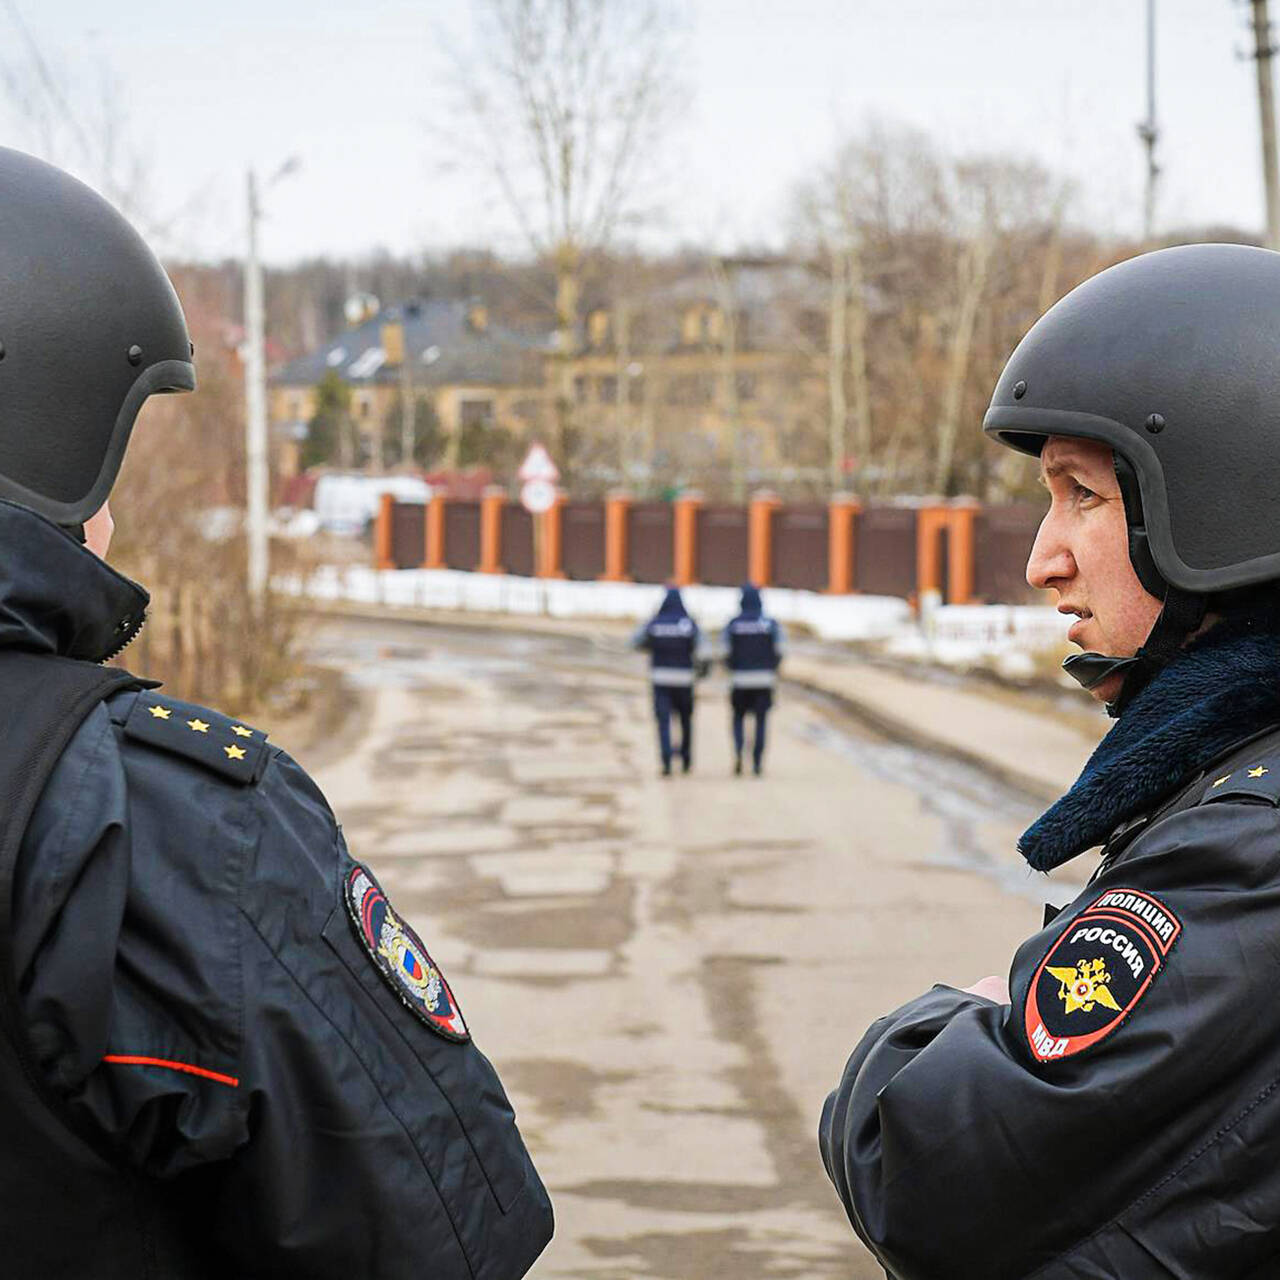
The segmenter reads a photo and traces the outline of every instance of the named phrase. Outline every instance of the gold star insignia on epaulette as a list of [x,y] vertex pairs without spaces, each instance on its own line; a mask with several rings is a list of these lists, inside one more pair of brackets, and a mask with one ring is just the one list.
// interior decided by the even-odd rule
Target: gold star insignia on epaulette
[[1212,785],[1215,789],[1227,782],[1232,775],[1228,774],[1221,777],[1215,780]]
[[157,719],[166,720],[170,719],[172,713],[171,709],[157,705],[153,705],[148,708],[149,713]]
[[246,754],[244,749],[234,745],[224,747],[224,750],[230,760],[243,760]]
[[1261,766],[1248,770],[1247,773],[1249,778],[1260,778],[1269,772],[1267,768]]
[[193,732],[204,733],[208,732],[210,726],[205,722],[197,718],[185,722]]
[[253,731],[243,726],[236,725],[230,730],[236,735],[243,738],[252,738]]

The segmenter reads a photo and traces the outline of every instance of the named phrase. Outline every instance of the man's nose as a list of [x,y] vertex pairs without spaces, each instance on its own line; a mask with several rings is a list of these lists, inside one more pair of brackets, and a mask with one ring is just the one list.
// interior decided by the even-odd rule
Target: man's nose
[[1051,509],[1040,524],[1026,567],[1026,580],[1033,588],[1046,589],[1074,576],[1075,568],[1074,560]]

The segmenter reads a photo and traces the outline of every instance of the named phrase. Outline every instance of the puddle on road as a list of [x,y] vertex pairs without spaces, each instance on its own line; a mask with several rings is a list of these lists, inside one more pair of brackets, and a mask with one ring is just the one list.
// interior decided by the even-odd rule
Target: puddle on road
[[924,812],[939,820],[943,833],[942,846],[920,859],[925,866],[978,873],[1009,893],[1037,902],[1060,901],[1064,892],[1075,892],[1086,876],[1067,873],[1054,880],[1032,871],[1015,855],[993,856],[979,832],[984,824],[1004,820],[1024,830],[1042,812],[1043,805],[978,768],[942,754],[936,754],[862,732],[845,732],[823,710],[792,726],[792,733],[823,749],[851,760],[861,771],[915,793]]
[[[798,1254],[793,1244],[786,1252],[780,1252],[749,1227],[728,1227],[720,1229],[680,1232],[650,1232],[617,1238],[583,1237],[582,1244],[601,1261],[603,1269],[592,1272],[593,1280],[635,1280],[636,1276],[673,1277],[730,1276],[735,1280],[813,1280],[820,1276],[848,1276],[848,1265],[833,1248],[824,1259]],[[770,1203],[742,1206],[741,1212],[768,1211]],[[700,1188],[679,1183],[671,1185],[687,1196]],[[609,1267],[607,1259],[617,1260]]]
[[615,954],[630,939],[633,929],[635,886],[628,880],[613,876],[606,889],[586,899],[566,899],[551,902],[508,898],[498,886],[494,895],[453,920],[451,928],[459,936],[478,948],[544,948],[600,951]]
[[540,1111],[557,1122],[568,1119],[591,1119],[601,1114],[595,1093],[602,1087],[629,1083],[637,1078],[637,1073],[619,1070],[598,1070],[578,1060],[563,1058],[531,1059],[512,1058],[504,1060],[502,1067],[503,1075],[510,1083],[513,1092],[535,1098]]

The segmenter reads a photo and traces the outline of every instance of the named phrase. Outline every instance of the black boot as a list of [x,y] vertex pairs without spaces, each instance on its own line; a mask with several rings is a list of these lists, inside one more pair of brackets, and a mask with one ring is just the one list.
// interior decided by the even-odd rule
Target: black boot
[[734,772],[735,776],[740,776],[743,771],[743,765],[741,755],[739,754],[735,756],[733,773]]

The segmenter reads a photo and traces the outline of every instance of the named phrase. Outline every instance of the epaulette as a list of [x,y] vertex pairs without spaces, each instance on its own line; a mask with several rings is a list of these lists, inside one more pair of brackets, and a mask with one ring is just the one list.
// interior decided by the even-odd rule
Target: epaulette
[[1262,801],[1274,805],[1280,805],[1280,754],[1268,750],[1264,749],[1255,760],[1247,758],[1233,767],[1224,766],[1220,772],[1211,772],[1206,778],[1199,804],[1230,800],[1249,799]]
[[248,784],[258,781],[267,762],[267,735],[217,712],[162,696],[151,690],[144,690],[138,696],[124,724],[124,732],[127,737],[190,759],[235,782]]

